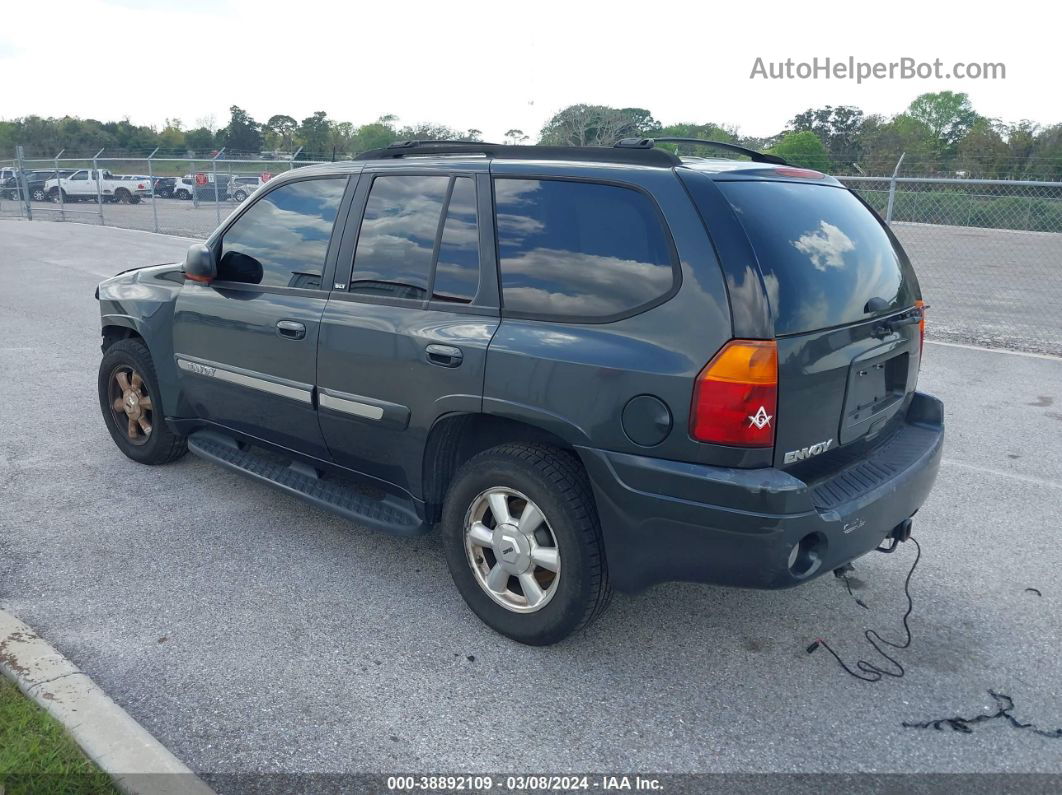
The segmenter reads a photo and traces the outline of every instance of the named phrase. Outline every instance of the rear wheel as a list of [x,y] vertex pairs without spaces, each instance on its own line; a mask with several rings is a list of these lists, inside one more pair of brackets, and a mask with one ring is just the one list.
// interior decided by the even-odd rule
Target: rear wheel
[[127,189],[120,188],[115,191],[114,196],[115,201],[122,204],[126,204],[130,203],[131,195]]
[[184,455],[187,449],[184,437],[173,433],[165,423],[159,400],[158,382],[152,360],[147,348],[139,340],[128,339],[117,342],[107,349],[100,366],[98,378],[98,389],[101,408],[108,429],[115,443],[124,454],[139,463],[158,464],[168,463]]
[[247,197],[247,193],[241,190],[239,190],[234,193],[234,199],[239,202],[244,201]]
[[31,199],[35,201],[42,202],[47,200],[48,196],[43,188],[34,188],[31,193]]
[[498,632],[527,645],[554,644],[589,623],[603,611],[611,596],[595,505],[585,473],[572,453],[544,445],[516,443],[495,447],[474,457],[455,475],[446,498],[442,520],[448,566],[459,591],[479,618]]

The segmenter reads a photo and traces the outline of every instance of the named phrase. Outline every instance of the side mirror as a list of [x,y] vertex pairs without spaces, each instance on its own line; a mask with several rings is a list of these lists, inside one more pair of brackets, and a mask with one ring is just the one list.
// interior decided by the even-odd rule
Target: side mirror
[[202,283],[208,284],[217,278],[217,268],[213,253],[205,244],[193,244],[188,250],[183,271],[186,279]]

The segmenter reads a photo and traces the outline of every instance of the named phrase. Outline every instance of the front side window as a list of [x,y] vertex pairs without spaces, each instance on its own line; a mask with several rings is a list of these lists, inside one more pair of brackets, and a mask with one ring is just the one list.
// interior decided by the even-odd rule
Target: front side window
[[294,287],[319,289],[329,241],[347,180],[343,177],[306,180],[287,184],[268,193],[256,201],[225,233],[222,240],[218,271],[219,280],[232,281],[276,287]]
[[662,298],[673,289],[675,278],[671,249],[661,218],[649,198],[637,190],[612,185],[565,180],[496,178],[494,184],[499,262],[502,284],[503,306],[507,312],[523,315],[597,319],[628,313]]

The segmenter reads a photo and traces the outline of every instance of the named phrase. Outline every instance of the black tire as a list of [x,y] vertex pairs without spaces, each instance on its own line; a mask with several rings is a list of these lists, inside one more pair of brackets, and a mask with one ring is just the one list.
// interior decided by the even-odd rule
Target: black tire
[[247,198],[247,194],[243,190],[237,191],[233,194],[234,199],[238,202],[242,202]]
[[142,197],[136,195],[132,195],[129,199],[129,203],[133,204],[137,204],[141,203]]
[[[586,626],[603,612],[612,598],[597,513],[588,478],[573,453],[538,443],[511,443],[486,450],[470,459],[454,476],[443,504],[442,529],[447,563],[457,588],[475,614],[492,629],[514,640],[529,645],[551,645]],[[479,495],[497,486],[523,493],[540,508],[555,539],[562,563],[554,594],[543,607],[535,612],[515,612],[496,602],[480,585],[465,547],[465,523]]]
[[191,198],[190,193],[186,190],[182,189],[176,191],[175,195],[178,200],[187,200]]
[[34,188],[31,194],[31,200],[36,201],[42,202],[47,200],[48,196],[43,188]]
[[49,191],[48,198],[54,203],[67,203],[67,196],[64,191],[58,188],[53,188]]
[[126,204],[130,203],[131,199],[131,196],[128,190],[120,188],[114,192],[114,198],[117,203]]
[[[118,448],[129,458],[140,463],[152,465],[171,463],[187,453],[186,438],[173,433],[163,418],[160,393],[155,369],[149,351],[141,341],[136,339],[125,339],[115,343],[106,350],[100,365],[98,379],[98,388],[101,410],[109,432]],[[144,386],[143,397],[150,397],[151,402],[150,419],[150,430],[139,443],[131,441],[127,426],[120,425],[113,405],[115,398],[112,384],[117,372],[123,369],[138,373]]]

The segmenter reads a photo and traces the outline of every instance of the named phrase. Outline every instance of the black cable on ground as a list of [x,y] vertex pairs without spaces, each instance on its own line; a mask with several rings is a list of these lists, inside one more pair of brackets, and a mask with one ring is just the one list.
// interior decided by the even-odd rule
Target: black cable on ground
[[[904,676],[905,670],[900,662],[886,652],[881,646],[887,646],[893,649],[901,650],[910,647],[912,640],[909,619],[913,611],[913,602],[910,592],[910,582],[921,556],[921,547],[915,538],[908,539],[913,542],[917,550],[915,559],[905,579],[904,590],[908,605],[902,620],[906,638],[901,644],[883,639],[876,630],[870,629],[864,632],[865,638],[878,654],[891,664],[891,668],[882,667],[861,659],[855,662],[855,670],[848,666],[837,653],[820,637],[806,649],[809,654],[813,652],[820,646],[827,650],[835,659],[844,671],[854,678],[868,682],[876,682],[885,677],[900,678]],[[846,574],[844,578],[850,594],[863,608],[868,607],[853,594]]]
[[909,728],[914,728],[942,730],[948,728],[961,733],[972,734],[972,727],[977,724],[1004,718],[1013,728],[1031,731],[1036,734],[1047,738],[1062,739],[1062,727],[1051,730],[1042,729],[1031,723],[1023,723],[1013,716],[1014,702],[1012,698],[1006,695],[989,690],[989,694],[996,700],[997,712],[990,714],[980,714],[971,718],[955,717],[938,719],[921,722],[903,722],[902,726]]

